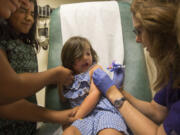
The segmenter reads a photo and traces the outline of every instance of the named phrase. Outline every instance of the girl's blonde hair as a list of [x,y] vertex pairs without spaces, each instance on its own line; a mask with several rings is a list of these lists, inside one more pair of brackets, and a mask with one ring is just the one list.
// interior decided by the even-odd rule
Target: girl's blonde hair
[[156,64],[158,72],[157,73],[157,79],[155,83],[155,89],[159,89],[166,85],[170,79],[173,79],[173,87],[176,88],[180,86],[180,51],[178,43],[176,31],[175,26],[175,22],[176,18],[177,10],[178,9],[175,1],[173,2],[168,2],[168,0],[165,1],[167,2],[160,2],[160,0],[155,1],[153,0],[135,0],[132,2],[131,9],[133,16],[136,18],[140,21],[142,28],[143,28],[147,31],[149,39],[151,46],[151,55],[153,58]]
[[86,38],[78,36],[73,36],[75,37],[72,37],[66,41],[63,47],[61,54],[61,58],[62,64],[63,66],[72,70],[73,70],[73,67],[75,60],[81,58],[83,55],[83,51],[85,47],[85,46],[89,45],[90,47],[90,49],[92,56],[93,63],[97,63],[98,59],[97,54],[93,48],[92,48],[91,44]]

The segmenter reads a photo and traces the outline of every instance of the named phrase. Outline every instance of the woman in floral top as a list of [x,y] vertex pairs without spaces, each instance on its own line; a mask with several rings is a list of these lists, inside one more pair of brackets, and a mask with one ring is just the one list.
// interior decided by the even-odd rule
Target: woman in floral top
[[[60,82],[68,84],[72,83],[73,79],[72,72],[69,70],[60,66],[44,72],[43,73],[29,74],[17,74],[9,64],[7,60],[6,54],[0,48],[0,75],[1,73],[0,82],[0,105],[8,104],[28,96],[32,95],[48,84],[56,84]],[[11,27],[8,29],[14,29],[14,32],[12,31],[9,32],[13,35],[9,36],[8,37],[8,32],[7,28],[2,25],[2,21],[1,17],[4,18],[9,18],[12,13],[21,6],[21,8],[14,14],[18,14],[22,17],[27,15],[23,13],[23,10],[25,10],[31,6],[30,1],[33,1],[31,0],[0,0],[0,41],[5,40],[9,40],[13,37],[16,39],[21,37],[21,40],[25,43],[31,45],[35,45],[34,37],[36,20],[36,11],[35,9],[34,24],[29,33],[29,28],[26,28],[30,26],[29,23],[29,19],[27,19],[21,18],[21,22],[20,22],[18,17],[14,17],[14,19],[18,22],[14,23],[15,27]],[[22,29],[26,29],[26,31],[21,31]],[[36,10],[36,5],[35,8]],[[19,22],[20,24],[17,23]]]
[[[23,89],[26,93],[26,88],[32,89],[39,90],[46,85],[53,83],[61,82],[66,84],[72,82],[72,78],[71,71],[60,66],[41,73],[34,73],[38,71],[38,67],[36,54],[36,50],[38,50],[38,45],[35,40],[35,36],[37,12],[37,5],[35,0],[34,1],[30,1],[30,5],[28,6],[23,5],[8,19],[6,24],[2,27],[4,33],[1,33],[0,48],[1,60],[5,61],[5,65],[1,65],[1,69],[6,66],[8,72],[9,69],[14,70],[18,74],[22,74],[21,81],[23,82],[27,82],[25,86],[16,84],[17,86],[14,88],[9,89],[13,94],[16,93],[21,95],[21,91],[17,91]],[[36,121],[54,122],[61,123],[66,123],[74,121],[73,116],[76,109],[77,108],[73,109],[64,111],[58,111],[50,110],[40,107],[36,105],[36,99],[35,95],[27,98],[7,105],[0,105],[0,135],[31,135],[35,134],[36,130]],[[5,74],[7,73],[0,72],[3,77],[5,84],[11,86],[12,84],[10,78],[8,81],[8,73],[6,77]],[[17,120],[26,120],[24,121],[15,121]],[[1,80],[0,83],[4,83]],[[13,120],[6,120],[11,119]]]

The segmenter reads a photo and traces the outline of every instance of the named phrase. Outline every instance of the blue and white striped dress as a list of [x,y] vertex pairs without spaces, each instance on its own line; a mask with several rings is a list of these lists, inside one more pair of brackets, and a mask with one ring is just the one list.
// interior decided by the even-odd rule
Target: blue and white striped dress
[[[122,117],[119,112],[106,98],[102,96],[93,111],[84,118],[80,120],[77,120],[71,124],[74,126],[77,128],[78,128],[82,135],[97,135],[98,132],[104,129],[110,128],[115,129],[124,133],[127,135],[129,135],[127,127]],[[64,89],[64,96],[69,99],[70,103],[72,107],[79,106],[83,101],[89,93],[90,85],[90,79],[89,72],[85,72],[75,76],[75,80],[73,84],[67,88]]]

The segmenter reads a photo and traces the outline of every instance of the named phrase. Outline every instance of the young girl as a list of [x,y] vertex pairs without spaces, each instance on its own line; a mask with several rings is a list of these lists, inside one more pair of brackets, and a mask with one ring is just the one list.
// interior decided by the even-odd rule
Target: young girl
[[61,57],[63,66],[70,69],[74,72],[75,77],[74,83],[70,86],[60,86],[60,95],[62,99],[63,95],[70,103],[71,107],[80,106],[75,116],[77,120],[73,122],[71,126],[65,129],[63,135],[101,135],[107,133],[113,135],[121,135],[128,134],[126,125],[123,119],[118,111],[111,104],[105,97],[102,97],[99,91],[95,86],[92,80],[92,75],[94,70],[100,66],[96,65],[97,63],[97,55],[95,51],[92,47],[89,41],[85,38],[76,36],[77,37],[72,37],[68,40],[66,42],[62,50]]

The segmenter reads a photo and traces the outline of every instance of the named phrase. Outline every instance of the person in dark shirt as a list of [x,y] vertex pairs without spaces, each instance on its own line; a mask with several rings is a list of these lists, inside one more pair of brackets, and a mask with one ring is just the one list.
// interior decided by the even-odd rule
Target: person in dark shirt
[[133,133],[137,135],[180,135],[180,69],[180,44],[178,44],[177,31],[175,27],[178,18],[177,14],[178,8],[178,4],[176,4],[172,1],[161,0],[157,1],[153,0],[133,0],[131,6],[131,10],[133,15],[133,19],[134,31],[136,35],[136,42],[140,43],[149,51],[150,55],[154,60],[158,70],[157,75],[157,79],[155,83],[156,89],[160,90],[156,94],[154,98],[151,102],[147,102],[137,99],[124,90],[122,89],[118,90],[116,86],[123,83],[124,71],[121,67],[120,69],[114,71],[114,76],[113,80],[119,80],[117,81],[112,81],[106,73],[100,69],[95,70],[93,76],[93,80],[95,84],[99,89],[117,108],[121,114],[124,118],[127,124]]

